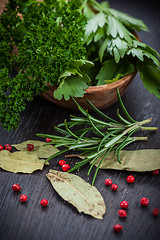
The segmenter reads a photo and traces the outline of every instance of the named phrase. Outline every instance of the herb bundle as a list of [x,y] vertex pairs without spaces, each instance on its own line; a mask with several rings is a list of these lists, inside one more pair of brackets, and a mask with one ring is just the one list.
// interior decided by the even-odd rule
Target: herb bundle
[[[160,67],[159,55],[154,49],[138,40],[134,31],[148,30],[146,25],[141,21],[109,7],[107,2],[99,3],[95,0],[46,0],[42,1],[32,0],[9,0],[4,11],[0,17],[0,32],[1,30],[0,42],[0,121],[3,127],[9,130],[13,128],[17,128],[20,120],[20,112],[24,110],[26,106],[26,101],[31,101],[35,95],[45,92],[48,88],[47,83],[56,87],[54,94],[54,98],[67,100],[71,97],[83,97],[86,89],[92,85],[99,85],[108,84],[117,80],[126,75],[134,72],[138,70],[144,85],[150,92],[160,98]],[[14,66],[19,67],[19,72],[15,77],[11,78],[9,74]],[[18,47],[18,55],[11,53],[15,45]]]
[[[120,121],[119,122],[109,117],[99,110],[88,100],[89,103],[98,114],[103,117],[105,121],[96,118],[89,114],[87,110],[85,110],[73,99],[78,108],[83,115],[82,117],[71,116],[71,121],[67,122],[65,119],[64,123],[55,126],[55,130],[62,134],[63,136],[40,134],[36,135],[40,137],[50,138],[51,142],[46,144],[52,144],[56,147],[66,147],[48,158],[45,162],[46,163],[55,157],[67,151],[71,150],[75,150],[86,156],[82,161],[76,163],[74,167],[68,171],[71,172],[79,169],[84,165],[89,163],[90,167],[88,172],[88,176],[89,175],[93,167],[98,160],[99,162],[93,178],[92,185],[93,185],[98,171],[102,163],[108,154],[112,151],[117,155],[117,159],[120,164],[121,162],[120,157],[120,153],[122,149],[133,142],[143,140],[147,140],[147,137],[139,137],[131,136],[138,130],[145,130],[154,131],[158,129],[155,127],[143,127],[144,124],[151,122],[152,119],[148,119],[138,122],[131,118],[126,109],[122,101],[120,96],[119,91],[117,91],[120,105],[126,117],[125,119],[119,112],[119,108],[117,111],[117,115]],[[74,126],[79,126],[78,130],[72,131]],[[89,133],[91,133],[91,137],[85,136]]]

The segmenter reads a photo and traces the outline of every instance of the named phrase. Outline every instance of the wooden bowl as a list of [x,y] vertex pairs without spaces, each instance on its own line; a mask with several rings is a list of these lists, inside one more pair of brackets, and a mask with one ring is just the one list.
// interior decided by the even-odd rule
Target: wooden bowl
[[[117,87],[119,90],[121,95],[123,94],[135,76],[137,72],[134,72],[134,73],[127,75],[115,82],[109,84],[97,86],[91,86],[87,89],[85,90],[86,92],[84,96],[84,97],[79,98],[75,98],[75,99],[84,109],[88,109],[92,110],[91,106],[88,103],[85,98],[87,98],[99,109],[103,109],[110,106],[118,100],[117,93]],[[50,90],[40,95],[42,96],[42,97],[55,104],[64,107],[76,110],[77,108],[75,104],[72,99],[67,100],[69,101],[63,100],[65,99],[59,100],[54,98],[53,94],[55,90],[55,87],[51,86],[50,85]]]

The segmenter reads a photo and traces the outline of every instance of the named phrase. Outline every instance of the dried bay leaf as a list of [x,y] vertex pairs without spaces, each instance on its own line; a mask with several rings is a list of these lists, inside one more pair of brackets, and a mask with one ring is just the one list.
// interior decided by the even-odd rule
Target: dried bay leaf
[[[116,157],[113,152],[110,153],[106,159],[104,159],[103,163],[102,163],[100,168],[103,169],[111,169],[122,170],[133,171],[142,172],[151,171],[156,169],[160,169],[160,149],[144,149],[142,150],[125,151],[121,151],[120,155],[122,164],[119,164]],[[98,166],[98,162],[97,161],[96,166]]]
[[[51,145],[48,145],[44,146],[45,142],[33,140],[29,140],[18,144],[11,145],[20,151],[17,151],[13,153],[11,153],[5,150],[0,152],[0,167],[5,170],[8,171],[16,173],[31,173],[35,171],[36,170],[42,170],[44,165],[44,160],[41,158],[48,158],[49,156],[54,154],[59,151],[58,149]],[[34,149],[32,151],[28,151],[27,146],[27,144],[32,144],[34,145]]]
[[[133,171],[142,172],[151,171],[156,169],[160,169],[160,149],[145,149],[141,150],[136,150],[130,151],[122,150],[120,154],[121,161],[122,163],[120,164],[117,160],[117,158],[115,154],[114,156],[114,152],[110,152],[101,164],[100,169],[107,169],[122,170]],[[73,155],[72,156],[72,157],[76,156],[82,159],[83,159],[87,156]],[[99,159],[95,164],[96,168],[97,167],[101,159]]]
[[95,187],[90,185],[90,184],[85,182],[83,179],[78,176],[66,172],[62,172],[54,170],[50,170],[48,174],[46,175],[47,177],[50,181],[54,189],[58,192],[61,197],[76,207],[79,212],[83,212],[92,216],[95,218],[99,219],[103,219],[103,216],[106,210],[106,207],[103,199],[100,193]]
[[0,168],[5,169],[3,170],[9,171],[15,173],[31,173],[36,170],[42,170],[44,165],[44,163],[43,165],[44,160],[38,158],[37,154],[29,154],[25,152],[18,152],[10,153],[10,152],[6,150],[2,150],[1,152],[0,150]]
[[[36,153],[39,158],[47,158],[59,151],[58,149],[51,145],[48,145],[44,146],[45,142],[33,140],[28,140],[19,144],[15,144],[11,146],[15,147],[18,150],[26,152],[29,154],[34,154]],[[28,151],[27,146],[27,144],[34,144],[34,149],[32,151]]]

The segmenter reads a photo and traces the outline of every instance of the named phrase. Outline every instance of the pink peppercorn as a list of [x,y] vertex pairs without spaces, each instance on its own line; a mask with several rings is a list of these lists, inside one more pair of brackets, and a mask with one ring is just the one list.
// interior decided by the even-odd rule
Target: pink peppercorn
[[129,205],[127,201],[123,200],[125,201],[123,201],[120,203],[120,207],[124,209],[127,209]]
[[2,151],[3,150],[3,146],[1,144],[0,146],[0,151]]
[[46,207],[48,204],[48,200],[46,199],[42,199],[40,203],[42,205],[40,206]]
[[108,186],[112,185],[112,180],[110,179],[105,179],[105,185]]
[[70,169],[70,165],[66,164],[63,164],[62,166],[62,170],[66,172]]
[[25,195],[21,195],[20,198],[20,202],[22,203],[27,201],[27,196]]
[[32,151],[34,148],[34,144],[27,144],[27,147],[28,151]]
[[60,160],[59,163],[60,166],[64,165],[65,163],[66,165],[66,161],[64,160]]
[[46,143],[52,142],[52,140],[50,138],[46,138]]
[[141,197],[140,203],[141,201],[141,206],[146,206],[150,203],[149,202],[148,198],[143,197],[142,199]]
[[119,210],[118,213],[119,216],[123,218],[127,216],[127,214],[125,210]]
[[127,178],[127,182],[129,183],[133,183],[135,180],[134,176],[133,175],[129,175]]
[[4,146],[4,150],[6,150],[11,151],[12,149],[11,145],[9,144],[5,144]]
[[121,231],[122,231],[123,227],[119,224],[116,224],[116,226],[115,224],[113,228],[116,233],[117,233]]
[[157,175],[159,174],[159,169],[154,170],[152,171],[152,175],[156,176]]
[[21,189],[21,187],[17,184],[13,184],[12,187],[13,191],[19,192]]
[[113,191],[117,191],[118,187],[118,185],[114,184],[111,186],[111,190]]
[[154,208],[152,211],[153,216],[158,216],[159,212],[159,209],[158,208]]

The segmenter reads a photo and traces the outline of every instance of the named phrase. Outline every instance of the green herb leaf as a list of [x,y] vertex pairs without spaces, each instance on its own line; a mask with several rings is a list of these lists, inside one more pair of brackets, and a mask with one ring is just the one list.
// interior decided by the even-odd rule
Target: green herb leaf
[[122,101],[119,90],[118,88],[117,91],[118,98],[121,108],[128,120],[134,123],[136,123],[136,122],[129,114]]
[[143,55],[143,51],[141,49],[135,48],[131,48],[127,53],[129,56],[130,54],[134,57],[136,57],[141,61],[143,61],[144,60]]
[[83,9],[84,14],[87,19],[93,18],[95,15],[95,14],[92,10],[88,5],[89,4],[86,4]]
[[111,60],[106,60],[103,64],[103,65],[100,71],[96,77],[96,78],[98,81],[97,85],[102,85],[106,83],[110,83],[116,81],[122,77],[131,73],[135,72],[135,66],[128,60],[123,60],[118,63],[115,62],[114,59],[109,59]]
[[99,40],[104,38],[105,36],[105,32],[104,28],[101,28],[99,26],[94,36],[94,42],[100,41]]
[[[152,94],[153,94],[158,98],[160,99],[160,70],[153,62],[148,60],[149,61],[140,62],[139,60],[137,63],[137,68],[140,73],[141,78],[145,88]],[[152,82],[151,80],[152,78]]]
[[94,65],[94,63],[90,61],[83,59],[75,60],[75,59],[70,62],[70,67],[77,69],[80,71],[85,69],[92,68]]
[[105,25],[106,21],[106,17],[105,14],[104,14],[101,12],[97,14],[92,17],[88,22],[86,26],[85,34],[87,39],[91,34],[96,32],[99,26],[101,28]]
[[69,100],[70,97],[83,97],[85,93],[85,89],[89,88],[88,87],[88,83],[90,82],[90,79],[87,74],[83,73],[82,72],[82,77],[80,76],[70,76],[63,79],[60,85],[54,92],[54,97],[60,100],[64,97],[65,100]]
[[111,35],[114,39],[115,38],[118,36],[122,39],[125,39],[128,43],[130,46],[132,42],[131,35],[131,33],[115,18],[111,16],[108,17],[108,22],[107,35]]
[[109,10],[111,14],[115,17],[124,25],[131,30],[135,29],[135,30],[139,31],[141,30],[148,31],[148,30],[147,26],[143,23],[143,21],[132,17],[127,14],[111,8]]
[[108,11],[109,7],[109,3],[106,1],[102,1],[100,4],[100,5],[102,8],[103,9]]
[[111,41],[109,39],[105,39],[101,45],[101,47],[100,47],[98,52],[100,60],[100,62],[102,62],[106,48],[110,46],[111,45]]

